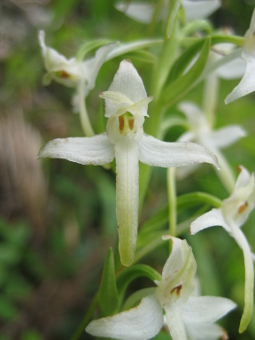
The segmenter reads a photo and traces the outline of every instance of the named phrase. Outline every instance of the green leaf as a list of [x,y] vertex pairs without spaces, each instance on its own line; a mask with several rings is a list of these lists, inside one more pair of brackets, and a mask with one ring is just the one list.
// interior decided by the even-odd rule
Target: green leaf
[[25,331],[22,335],[21,340],[43,340],[43,337],[38,331],[34,330],[29,330]]
[[204,39],[205,40],[199,56],[197,60],[187,73],[177,79],[168,85],[163,92],[160,99],[163,106],[169,107],[173,105],[178,101],[194,86],[195,82],[199,77],[203,71],[207,61],[209,53],[210,47],[210,37]]
[[15,247],[11,245],[7,244],[3,244],[1,245],[0,246],[0,263],[4,263],[10,265],[16,264],[20,259],[20,251]]
[[112,248],[109,248],[109,249],[106,260],[104,266],[102,278],[99,290],[98,298],[99,300],[99,304],[104,315],[112,315],[117,309],[119,304],[118,293],[116,282],[115,273],[114,259],[113,252]]
[[77,53],[76,58],[77,61],[82,61],[86,56],[89,52],[102,46],[103,45],[109,44],[112,41],[105,39],[100,39],[98,40],[90,41],[83,44]]
[[15,318],[18,314],[18,310],[17,309],[6,297],[2,296],[0,298],[0,318],[4,319],[5,320],[11,320]]
[[169,6],[169,11],[166,28],[166,38],[171,38],[169,37],[173,34],[172,33],[175,23],[176,18],[180,5],[180,0],[171,0]]
[[178,58],[174,64],[168,79],[167,82],[172,82],[182,75],[185,70],[192,60],[198,54],[202,47],[204,43],[204,39],[200,39],[187,48],[185,50]]
[[153,87],[152,92],[155,101],[158,99],[173,64],[176,57],[177,50],[179,45],[178,30],[178,23],[176,19],[173,24],[172,32],[171,37],[166,39],[163,44],[163,48],[156,64],[155,65],[152,82]]
[[124,295],[129,284],[134,280],[139,277],[146,277],[152,280],[153,281],[157,280],[161,280],[161,276],[156,270],[151,267],[147,265],[141,264],[137,264],[130,267],[126,268],[118,274],[117,279],[117,283],[119,294],[120,301],[122,301],[124,297]]

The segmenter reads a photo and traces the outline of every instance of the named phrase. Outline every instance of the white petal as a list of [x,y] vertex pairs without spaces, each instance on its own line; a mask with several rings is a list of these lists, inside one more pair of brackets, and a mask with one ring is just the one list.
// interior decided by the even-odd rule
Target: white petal
[[255,31],[255,10],[253,10],[253,12],[249,28],[246,33],[245,36],[247,38],[252,37]]
[[247,327],[251,319],[253,312],[254,290],[254,272],[253,255],[251,251],[250,247],[241,229],[237,227],[232,229],[232,234],[238,244],[242,250],[244,256],[245,274],[245,278],[244,301],[244,309],[239,328],[240,333],[244,331]]
[[241,138],[246,136],[246,132],[241,126],[235,125],[231,125],[227,126],[211,132],[211,133],[208,137],[208,143],[212,145],[216,148],[222,148],[227,147],[239,140]]
[[237,58],[237,59],[231,61],[220,67],[215,71],[218,77],[228,80],[241,78],[244,75],[246,66],[246,62],[241,58]]
[[186,325],[194,326],[204,326],[215,322],[236,307],[236,305],[233,301],[226,298],[209,296],[200,296],[198,297],[190,297],[187,303],[182,306],[183,315],[183,319]]
[[235,187],[235,191],[238,190],[243,187],[247,186],[249,184],[251,177],[250,173],[249,173],[245,167],[241,166],[239,166],[239,167],[241,171],[237,179]]
[[161,141],[151,136],[144,135],[139,143],[140,149],[140,161],[144,163],[152,166],[169,167],[174,167],[185,166],[204,162],[212,164],[217,168],[218,168],[217,160],[215,155],[208,150],[198,144],[186,142],[176,142],[170,143]]
[[[124,60],[120,63],[120,67],[115,75],[112,83],[108,90],[109,91],[114,91],[119,92],[123,94],[127,97],[134,103],[140,102],[147,97],[146,91],[144,87],[143,82],[137,71],[131,62],[127,61],[128,60]],[[106,100],[105,107],[105,116],[109,117],[116,113],[121,107],[121,104],[111,102]],[[148,115],[147,114],[147,105],[145,105],[140,113],[144,116]]]
[[95,87],[95,83],[98,72],[102,65],[106,60],[110,52],[114,50],[116,47],[118,43],[110,43],[112,44],[108,44],[101,47],[96,51],[95,56],[90,59],[87,60],[82,63],[83,71],[84,72],[83,77],[86,80],[85,89],[86,90],[85,95],[92,89]]
[[212,209],[211,211],[204,214],[191,223],[190,230],[191,235],[193,235],[202,230],[210,227],[217,226],[222,226],[226,231],[230,232],[230,228],[223,217],[221,209]]
[[194,277],[196,270],[196,262],[193,255],[191,247],[187,244],[186,240],[182,240],[172,237],[172,250],[170,255],[164,266],[162,274],[162,280],[158,282],[158,286],[156,290],[156,295],[162,306],[164,308],[170,304],[179,304],[187,301],[191,293],[194,289]]
[[194,0],[184,0],[183,3],[183,7],[184,7],[187,19],[191,21],[193,20],[205,18],[207,17],[217,10],[221,5],[221,1],[219,0]]
[[153,338],[160,330],[163,324],[162,308],[153,294],[149,296],[144,298],[138,306],[127,311],[122,312],[113,316],[107,317],[90,322],[86,329],[87,332],[95,336],[102,337],[108,337],[123,340],[145,340]]
[[[38,37],[44,59],[45,67],[48,72],[44,79],[46,84],[50,83],[52,79],[66,86],[72,87],[77,85],[77,82],[80,78],[82,70],[81,67],[81,63],[77,62],[75,58],[68,59],[64,57],[64,56],[60,54],[54,49],[46,46],[45,41],[45,31],[39,31]],[[63,74],[58,75],[57,72],[62,72]]]
[[200,108],[195,104],[191,102],[185,101],[183,102],[182,102],[178,105],[178,109],[182,111],[185,115],[188,121],[191,126],[196,126],[199,124],[200,126],[200,123],[203,118],[203,113],[202,113]]
[[130,3],[120,2],[114,7],[118,10],[122,12],[129,17],[139,22],[147,24],[151,21],[153,15],[154,9],[152,5],[144,3],[138,3],[140,2],[134,3]]
[[106,134],[101,134],[88,138],[74,138],[56,139],[49,142],[40,150],[38,157],[41,158],[57,158],[64,159],[81,164],[88,165],[102,165],[108,163],[112,161],[114,157],[114,146],[110,143]]
[[115,144],[116,172],[116,212],[118,224],[119,240],[119,250],[122,264],[128,266],[134,261],[136,242],[137,237],[138,219],[139,189],[139,153],[138,144],[134,141],[127,138]]
[[125,106],[131,105],[133,104],[133,100],[132,102],[127,96],[122,93],[118,91],[103,91],[99,96],[104,99],[112,103],[116,104],[127,105]]
[[180,306],[175,306],[172,304],[170,304],[165,307],[166,316],[166,320],[169,331],[172,338],[172,340],[188,340],[187,336],[185,326],[183,322],[182,315],[182,311]]
[[235,100],[252,92],[255,91],[255,80],[254,82],[255,76],[255,59],[254,57],[247,60],[247,64],[245,73],[241,81],[240,82],[226,98],[225,101],[226,105],[227,104]]
[[187,333],[191,336],[192,340],[193,338],[197,340],[211,340],[228,339],[227,333],[226,332],[223,328],[216,324],[211,324],[204,326],[198,325],[200,326],[193,326],[195,325],[190,326],[186,324],[185,325],[187,329]]

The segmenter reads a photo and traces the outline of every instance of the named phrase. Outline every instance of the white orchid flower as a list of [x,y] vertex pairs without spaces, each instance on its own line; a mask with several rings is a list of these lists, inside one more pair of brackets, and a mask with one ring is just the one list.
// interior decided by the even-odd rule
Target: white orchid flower
[[45,67],[48,73],[45,75],[44,80],[45,84],[49,84],[53,79],[59,83],[69,87],[77,87],[82,80],[85,84],[84,89],[84,97],[88,94],[90,90],[94,88],[96,79],[98,72],[102,65],[106,60],[110,52],[116,47],[116,43],[112,43],[101,47],[96,51],[95,56],[91,58],[84,61],[80,61],[73,57],[73,58],[68,59],[64,56],[60,54],[54,49],[45,45],[45,31],[39,31],[39,41],[44,59]]
[[[198,19],[202,19],[207,17],[217,10],[221,5],[221,0],[183,0],[181,2],[183,6],[184,10],[186,14],[187,20],[192,21]],[[142,2],[131,2],[130,3],[122,2],[117,3],[116,9],[124,13],[129,17],[139,22],[147,24],[151,22],[155,9],[155,5]],[[166,19],[168,13],[167,9],[169,4],[169,0],[164,3],[158,16],[158,20]]]
[[144,134],[143,129],[144,118],[147,114],[148,103],[153,99],[147,96],[142,80],[131,62],[123,60],[108,91],[101,93],[101,97],[105,99],[106,107],[105,117],[109,118],[105,133],[88,138],[75,138],[57,139],[50,142],[40,151],[39,157],[60,158],[83,164],[103,165],[112,161],[115,156],[117,177],[116,186],[116,211],[119,228],[119,247],[121,260],[124,265],[130,265],[134,260],[138,223],[138,206],[139,194],[138,190],[139,174],[139,161],[152,166],[169,167],[183,166],[205,162],[210,163],[217,167],[217,159],[211,152],[196,144],[183,142],[177,143],[171,143],[163,142],[151,136]]
[[[212,151],[218,159],[221,169],[221,171],[217,173],[227,188],[232,191],[235,181],[233,175],[227,165],[225,159],[221,153],[220,149],[228,147],[246,135],[246,133],[244,129],[238,125],[230,125],[214,130],[212,128],[205,115],[198,106],[191,102],[183,102],[179,104],[179,108],[185,115],[187,119],[189,130],[180,137],[178,141],[191,141],[199,144]],[[198,167],[178,168],[177,174],[180,179],[185,177]]]
[[171,336],[173,340],[187,340],[190,335],[193,339],[202,340],[206,339],[215,340],[221,337],[225,334],[224,330],[214,323],[237,306],[234,302],[226,298],[206,296],[202,297],[198,297],[192,296],[194,288],[194,277],[196,270],[196,263],[191,248],[185,240],[181,240],[176,238],[172,238],[172,251],[164,266],[162,274],[162,280],[157,283],[154,293],[143,298],[138,306],[127,311],[111,316],[92,321],[86,328],[87,332],[95,336],[102,337],[108,337],[123,340],[145,340],[150,339],[157,335],[161,329],[164,323],[164,318],[167,325]]
[[116,47],[116,43],[112,43],[101,47],[96,51],[95,56],[84,61],[80,61],[73,57],[73,58],[68,59],[64,56],[60,54],[53,48],[46,46],[45,41],[45,31],[39,31],[39,41],[44,59],[45,66],[47,73],[44,77],[44,82],[47,86],[52,80],[54,80],[63,85],[68,87],[72,87],[76,89],[76,93],[73,102],[75,111],[79,111],[81,120],[82,127],[86,136],[93,136],[94,132],[90,122],[85,103],[85,98],[94,87],[97,75],[102,65],[106,60],[110,52]]
[[241,321],[239,331],[243,332],[249,323],[252,315],[253,307],[254,279],[254,273],[253,262],[254,256],[251,251],[250,247],[240,227],[244,224],[255,205],[255,181],[254,174],[250,175],[248,171],[243,167],[242,167],[233,192],[230,197],[223,201],[221,208],[214,209],[198,218],[191,224],[190,231],[192,235],[193,235],[203,229],[215,226],[222,226],[236,241],[239,246],[242,250],[244,255],[245,273],[245,293],[244,310]]
[[226,98],[225,103],[227,104],[244,96],[254,91],[255,91],[255,84],[254,80],[255,74],[255,39],[254,35],[255,31],[255,11],[254,9],[251,21],[250,26],[246,33],[244,37],[245,39],[244,45],[242,53],[242,57],[246,63],[246,68],[242,78],[240,82]]

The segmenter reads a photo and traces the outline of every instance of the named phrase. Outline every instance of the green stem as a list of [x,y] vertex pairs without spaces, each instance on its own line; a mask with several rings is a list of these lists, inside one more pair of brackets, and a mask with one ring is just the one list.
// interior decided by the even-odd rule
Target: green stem
[[175,175],[176,169],[174,168],[168,168],[167,171],[167,189],[168,193],[169,209],[169,232],[171,236],[176,236],[177,213],[177,209],[176,190],[176,184]]
[[82,127],[84,133],[87,137],[91,137],[95,135],[94,131],[91,125],[86,107],[85,103],[84,94],[84,83],[85,82],[81,81],[78,86],[78,95],[79,111],[80,119]]
[[212,127],[214,126],[215,115],[215,111],[217,103],[218,93],[218,85],[219,83],[217,75],[214,73],[212,73],[206,78],[205,83],[204,93],[203,102],[203,106],[207,121],[209,126]]
[[80,324],[78,326],[70,340],[78,340],[80,337],[83,332],[84,334],[84,330],[88,323],[91,318],[91,316],[93,313],[97,305],[98,295],[96,294],[92,300],[88,310]]

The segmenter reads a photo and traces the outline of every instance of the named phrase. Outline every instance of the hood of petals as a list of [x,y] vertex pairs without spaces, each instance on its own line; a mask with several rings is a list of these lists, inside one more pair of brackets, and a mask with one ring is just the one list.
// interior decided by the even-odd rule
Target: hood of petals
[[[153,99],[148,99],[146,91],[142,80],[137,71],[131,62],[127,60],[123,60],[120,64],[119,68],[115,75],[111,85],[107,91],[102,93],[101,97],[105,99],[105,116],[109,117],[115,114],[119,114],[118,112],[124,107],[126,111],[127,104],[130,106],[140,103],[139,108],[139,113],[143,116],[147,116],[148,103]],[[113,98],[113,93],[115,94]],[[119,93],[119,96],[116,94]]]
[[76,85],[81,76],[82,71],[81,64],[74,58],[68,59],[59,53],[54,49],[46,46],[45,41],[45,31],[40,31],[38,35],[39,41],[44,59],[45,67],[48,72],[43,80],[46,84],[50,83],[51,79],[53,79],[67,86],[71,87]]
[[196,270],[196,262],[193,255],[191,247],[187,244],[186,240],[181,240],[176,238],[172,238],[172,250],[170,255],[163,269],[162,274],[162,280],[158,282],[158,286],[156,290],[156,295],[161,304],[163,308],[170,303],[183,303],[188,300],[191,293],[194,289],[194,278]]
[[239,176],[234,190],[231,196],[227,199],[223,201],[221,209],[226,222],[230,224],[234,223],[240,227],[246,220],[253,209],[255,205],[255,181],[254,174],[249,175],[248,171],[244,168],[241,168],[241,172]]

